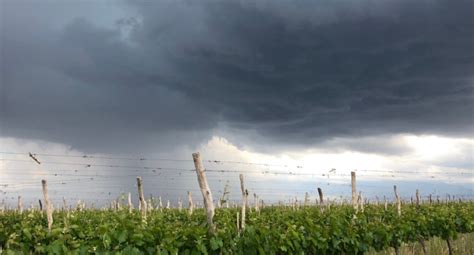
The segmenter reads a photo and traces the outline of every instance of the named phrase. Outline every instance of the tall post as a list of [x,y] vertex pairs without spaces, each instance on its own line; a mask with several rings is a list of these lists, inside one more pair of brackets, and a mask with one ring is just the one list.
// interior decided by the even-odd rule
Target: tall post
[[395,184],[394,186],[394,191],[396,200],[397,208],[397,212],[400,217],[401,214],[401,202],[399,194],[397,190],[397,186]]
[[214,234],[215,228],[213,221],[214,213],[214,205],[211,191],[208,184],[206,176],[204,167],[203,167],[199,152],[192,154],[193,159],[197,175],[197,177],[201,192],[202,193],[207,216],[207,221],[209,228],[209,233]]
[[23,212],[23,209],[22,196],[18,196],[17,209],[20,214]]
[[146,203],[143,191],[142,183],[142,179],[139,175],[136,179],[137,181],[137,185],[139,198],[141,214],[143,220],[146,220],[147,214],[146,216],[147,210],[147,203]]
[[226,204],[226,208],[229,208],[229,205],[228,196],[230,192],[229,191],[229,185],[228,181],[227,181],[224,187],[224,190],[221,198],[220,199],[221,206],[223,206],[224,202]]
[[352,205],[355,210],[359,209],[358,208],[357,201],[358,195],[357,197],[356,182],[356,173],[352,171],[351,174],[351,178],[352,196]]
[[318,187],[317,189],[318,191],[319,198],[319,202],[321,206],[324,204],[324,201],[322,189]]
[[49,199],[48,191],[47,182],[46,180],[42,180],[42,190],[43,192],[46,209],[48,226],[48,230],[51,231],[51,228],[53,223],[52,208],[51,203]]
[[241,221],[241,225],[240,229],[243,230],[245,227],[246,209],[247,200],[248,192],[245,188],[244,185],[244,178],[243,174],[240,174],[239,176],[240,180],[242,196],[242,204],[241,215],[242,219]]
[[189,214],[192,215],[194,207],[194,206],[192,198],[192,193],[189,191],[187,192],[188,196]]
[[359,205],[362,212],[364,211],[364,200],[363,202],[362,192],[359,192],[358,199]]
[[128,196],[128,203],[129,213],[132,213],[133,208],[132,197],[131,199],[131,194],[129,191]]
[[259,210],[259,199],[257,195],[256,194],[255,192],[254,195],[254,208],[257,213]]
[[418,189],[416,189],[416,205],[419,206],[420,204],[420,193]]

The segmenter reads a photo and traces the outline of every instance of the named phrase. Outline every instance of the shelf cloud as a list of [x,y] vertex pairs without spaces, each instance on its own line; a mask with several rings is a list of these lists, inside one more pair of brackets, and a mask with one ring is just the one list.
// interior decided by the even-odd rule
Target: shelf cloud
[[[473,119],[474,36],[472,31],[473,3],[467,0],[399,1],[300,1],[133,1],[93,4],[73,2],[59,6],[50,2],[2,1],[0,109],[1,136],[38,139],[66,144],[84,151],[98,152],[133,151],[139,147],[165,150],[178,145],[195,145],[205,142],[218,132],[227,134],[226,138],[236,144],[257,149],[295,147],[301,148],[341,146],[340,142],[351,141],[344,146],[360,152],[380,148],[380,153],[403,153],[404,148],[396,143],[388,149],[373,145],[378,143],[371,138],[365,138],[367,146],[354,144],[353,139],[360,137],[391,137],[398,134],[437,135],[456,137],[470,137],[474,128]],[[33,15],[28,14],[31,7],[38,11]],[[102,8],[105,12],[90,11]]]

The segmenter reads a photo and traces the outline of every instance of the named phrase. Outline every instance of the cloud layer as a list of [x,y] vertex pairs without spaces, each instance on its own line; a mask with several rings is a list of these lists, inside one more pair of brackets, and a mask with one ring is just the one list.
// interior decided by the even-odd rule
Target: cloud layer
[[[340,141],[365,136],[380,136],[403,133],[432,134],[466,137],[473,131],[473,98],[474,42],[472,29],[473,1],[456,0],[414,1],[336,1],[295,1],[214,1],[196,2],[190,1],[132,2],[114,5],[105,17],[89,12],[95,5],[72,3],[60,7],[63,14],[58,16],[51,9],[54,3],[2,1],[0,117],[2,136],[43,139],[68,144],[86,151],[112,152],[152,148],[162,150],[178,145],[188,144],[193,146],[207,140],[215,133],[223,132],[235,144],[258,148],[298,146],[330,145],[331,138]],[[365,151],[364,145],[359,146],[349,143],[345,147]],[[25,15],[36,6],[38,11],[34,16]],[[374,141],[367,139],[371,151]],[[400,150],[395,143],[392,151]]]

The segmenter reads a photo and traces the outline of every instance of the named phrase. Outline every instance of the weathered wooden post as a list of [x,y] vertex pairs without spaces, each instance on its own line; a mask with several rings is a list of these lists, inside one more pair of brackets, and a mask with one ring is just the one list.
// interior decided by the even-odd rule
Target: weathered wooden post
[[192,215],[194,207],[193,201],[192,198],[192,193],[189,191],[187,192],[188,196],[188,202],[189,214]]
[[23,212],[23,208],[22,197],[20,196],[18,196],[17,209],[20,214]]
[[248,193],[244,186],[244,178],[243,174],[240,174],[239,176],[240,180],[242,196],[242,202],[241,217],[242,217],[240,229],[243,230],[245,227],[246,209]]
[[199,152],[192,154],[193,159],[201,192],[202,193],[207,216],[207,221],[209,228],[209,233],[214,234],[215,228],[213,221],[214,213],[214,205],[211,191],[208,184],[206,176],[204,167],[203,167]]
[[143,220],[146,220],[147,215],[147,203],[146,203],[143,191],[142,183],[142,179],[139,175],[136,179],[137,181],[137,185],[139,198],[141,214]]
[[[397,190],[397,186],[395,184],[394,186],[394,191],[396,200],[397,208],[397,212],[398,216],[401,216],[401,202],[399,194]],[[396,255],[400,255],[400,247],[397,246],[393,248],[395,248],[395,253]]]
[[363,193],[359,192],[358,199],[359,205],[362,212],[364,211],[364,203],[363,199],[362,194]]
[[317,189],[319,197],[319,204],[322,206],[324,203],[323,193],[321,188],[319,186]]
[[399,194],[397,190],[397,186],[395,184],[394,186],[394,190],[395,196],[397,207],[397,212],[400,217],[401,214],[401,202]]
[[226,208],[229,208],[228,196],[230,192],[229,191],[229,185],[228,181],[227,181],[224,187],[224,190],[221,198],[219,199],[221,203],[221,206],[223,206],[225,202],[226,205]]
[[132,212],[134,208],[132,207],[134,207],[132,201],[131,194],[129,191],[128,196],[128,203],[129,213],[133,213]]
[[357,200],[358,196],[357,197],[356,182],[356,173],[352,171],[351,174],[351,178],[352,196],[352,205],[355,210],[359,209],[358,208]]
[[418,189],[416,189],[416,205],[419,206],[420,204],[420,193]]
[[256,194],[255,192],[254,195],[254,208],[257,213],[259,210],[259,200],[257,195]]
[[51,228],[53,223],[52,208],[48,193],[47,182],[46,180],[42,180],[42,187],[44,198],[46,209],[48,225],[48,230],[51,231]]

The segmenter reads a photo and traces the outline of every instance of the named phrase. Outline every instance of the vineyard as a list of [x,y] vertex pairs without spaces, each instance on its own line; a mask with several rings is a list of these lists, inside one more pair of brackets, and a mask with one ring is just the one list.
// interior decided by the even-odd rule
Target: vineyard
[[402,206],[402,214],[398,217],[395,206],[389,205],[386,210],[383,205],[366,205],[363,211],[356,212],[353,207],[344,205],[325,207],[323,211],[320,206],[306,206],[295,208],[288,206],[271,206],[251,211],[247,214],[246,225],[243,230],[237,225],[240,208],[223,208],[215,210],[215,233],[209,234],[206,222],[206,212],[202,209],[197,209],[191,214],[186,210],[172,209],[150,210],[144,222],[139,211],[134,210],[130,213],[128,209],[112,210],[92,210],[56,211],[53,216],[56,221],[48,232],[46,216],[40,211],[21,213],[12,211],[4,212],[0,218],[0,242],[7,255],[22,251],[27,255],[31,251],[38,254],[83,254],[112,252],[116,254],[352,254],[362,254],[372,249],[377,251],[400,247],[402,243],[422,242],[436,236],[448,241],[456,239],[459,234],[472,232],[474,227],[474,202],[458,203],[452,202],[440,204],[406,205]]
[[472,245],[461,249],[454,245],[459,236],[471,238],[474,231],[474,204],[471,200],[448,198],[444,200],[430,196],[423,200],[417,189],[415,200],[407,201],[402,199],[394,185],[395,200],[371,201],[363,198],[356,188],[356,172],[351,172],[352,201],[325,199],[321,188],[317,188],[319,199],[313,202],[309,200],[307,192],[303,201],[280,202],[266,204],[254,192],[254,202],[250,201],[243,174],[239,174],[240,179],[241,199],[235,203],[231,203],[227,196],[229,192],[225,189],[221,198],[213,199],[199,153],[194,153],[193,159],[198,182],[203,201],[202,207],[193,200],[192,193],[188,191],[188,203],[184,206],[181,200],[177,207],[163,205],[161,200],[145,199],[141,177],[136,178],[138,208],[134,207],[130,192],[126,201],[125,196],[112,201],[108,207],[86,207],[83,201],[79,201],[76,206],[67,206],[65,199],[63,206],[55,208],[51,201],[47,181],[42,179],[43,199],[39,200],[39,208],[32,206],[28,210],[23,210],[22,199],[19,195],[17,208],[0,208],[0,254],[191,254],[361,254],[392,251],[401,255],[402,248],[408,244],[420,245],[422,254],[439,254],[428,244],[435,238],[445,243],[449,254],[473,254]]

